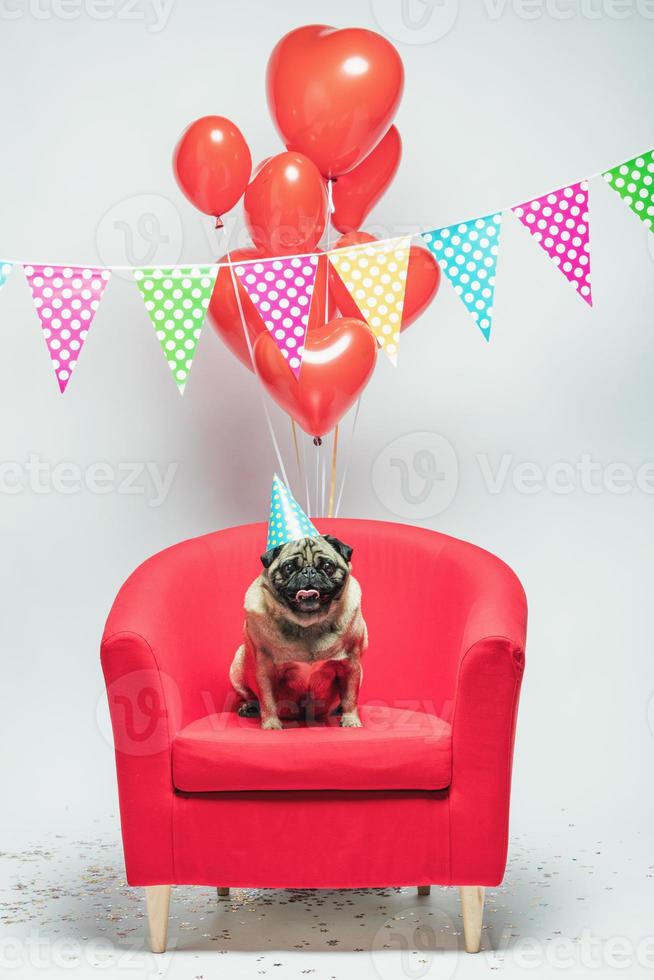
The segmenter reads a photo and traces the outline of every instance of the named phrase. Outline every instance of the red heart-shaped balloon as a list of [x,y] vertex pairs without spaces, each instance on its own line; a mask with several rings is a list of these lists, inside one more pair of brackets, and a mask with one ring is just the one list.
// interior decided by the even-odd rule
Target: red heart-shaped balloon
[[[403,331],[416,320],[431,302],[437,293],[440,282],[440,269],[432,253],[426,249],[418,246],[411,246],[407,271],[402,321],[400,329]],[[330,291],[342,315],[349,317],[360,317],[360,311],[355,301],[333,267],[330,267]],[[376,237],[366,232],[352,232],[343,236],[334,244],[333,248],[339,248],[376,241]]]
[[331,218],[332,225],[343,234],[358,230],[374,206],[383,195],[396,173],[400,162],[402,147],[400,135],[396,127],[392,126],[380,142],[358,166],[333,183],[333,195],[334,211]]
[[272,117],[288,149],[298,151],[311,158],[325,177],[336,177],[356,167],[374,148],[389,128],[401,99],[404,77],[402,60],[390,41],[371,31],[355,28],[339,30],[325,25],[312,25],[293,30],[281,39],[273,50],[267,69],[267,96]]
[[[240,310],[236,297],[231,271],[228,267],[223,267],[219,271],[208,309],[210,322],[227,347],[251,371],[252,363],[244,333]],[[325,300],[328,259],[321,254],[318,263],[309,315],[308,330],[312,331],[325,323]],[[264,322],[242,283],[236,277],[239,296],[251,344],[266,330]],[[227,262],[230,258],[233,263],[266,257],[264,253],[252,247],[235,250],[220,258],[218,262]],[[330,286],[328,315],[332,316],[336,310]]]
[[307,334],[299,380],[295,377],[272,337],[267,331],[258,337],[253,348],[256,372],[273,399],[311,436],[322,436],[333,428],[353,404],[372,376],[377,355],[377,342],[369,327],[362,321],[351,318],[336,318],[323,326],[316,328]]

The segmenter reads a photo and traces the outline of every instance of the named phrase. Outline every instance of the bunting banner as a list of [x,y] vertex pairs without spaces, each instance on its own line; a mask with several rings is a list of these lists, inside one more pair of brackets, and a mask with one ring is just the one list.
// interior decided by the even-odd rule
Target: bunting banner
[[647,153],[627,161],[622,164],[604,172],[602,175],[607,182],[622,198],[631,209],[645,224],[651,231],[654,221],[654,149]]
[[588,183],[584,180],[561,188],[512,208],[513,212],[519,219],[585,301],[591,306],[589,219],[588,210]]
[[179,391],[183,395],[219,269],[218,265],[197,267],[145,268],[135,269],[133,274],[166,359]]
[[[230,267],[246,290],[296,379],[300,374],[319,253],[230,262],[185,267],[82,266],[59,263],[37,264],[19,259],[0,259],[0,290],[16,265],[24,270],[61,394],[66,391],[113,268],[131,270],[179,392],[184,392],[219,270]],[[326,255],[392,364],[397,364],[411,243],[419,235],[487,341],[494,329],[494,297],[502,218],[511,210],[588,305],[592,307],[588,178],[500,211],[418,233],[326,250]],[[598,174],[652,232],[654,228],[654,148]]]
[[300,373],[312,294],[317,270],[318,254],[301,257],[281,257],[235,266],[235,270],[270,333],[296,378]]
[[498,212],[493,214],[463,223],[452,225],[421,234],[423,239],[433,253],[439,265],[473,318],[486,340],[490,339],[492,320],[496,270],[502,214]]
[[9,276],[13,267],[12,263],[0,261],[0,289],[3,287]]
[[335,250],[328,253],[330,261],[358,306],[361,313],[373,331],[380,345],[393,364],[397,365],[401,325],[411,240],[409,236]]
[[61,393],[65,392],[110,276],[110,271],[105,268],[68,266],[24,265],[25,274],[41,324],[43,333]]

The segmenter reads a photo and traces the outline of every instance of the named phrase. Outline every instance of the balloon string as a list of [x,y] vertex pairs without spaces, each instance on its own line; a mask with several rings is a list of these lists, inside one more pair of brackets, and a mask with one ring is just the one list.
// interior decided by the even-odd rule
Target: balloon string
[[322,464],[322,470],[321,503],[321,515],[324,516],[325,512],[325,504],[326,482],[326,460],[323,455]]
[[306,499],[306,511],[307,515],[311,515],[311,503],[309,485],[309,481],[308,468],[306,464],[305,444],[305,440],[302,436],[300,442],[302,457],[302,462],[304,475]]
[[328,515],[330,518],[334,516],[334,503],[336,479],[336,469],[339,431],[339,426],[337,422],[334,431],[331,468]]
[[240,296],[239,286],[234,267],[231,263],[231,252],[228,247],[227,254],[233,288],[235,294],[243,331],[258,389],[271,438],[279,466],[285,485],[289,487],[289,483],[281,453],[275,434],[271,419],[260,384],[256,371],[252,344],[249,335]]
[[316,461],[315,484],[315,516],[321,516],[318,514],[319,508],[319,481],[320,459],[320,443],[316,443]]
[[341,505],[342,498],[352,453],[352,449],[361,403],[362,396],[359,396],[356,407],[351,431],[350,440],[348,445],[338,499],[335,510],[334,516],[338,517]]
[[[331,234],[331,217],[334,211],[333,192],[333,181],[330,177],[327,182],[328,204],[328,212],[326,232],[326,252],[330,252]],[[324,322],[327,323],[329,319],[329,260],[325,259],[326,264],[325,273],[325,309]]]
[[294,419],[289,416],[290,420],[293,440],[298,470],[298,474],[301,481],[302,477],[302,471],[298,443],[296,424]]
[[[310,514],[310,507],[308,481],[306,471],[304,453],[304,442],[301,435],[298,440],[298,428],[294,419],[289,415],[290,420],[297,465],[300,485],[304,484],[306,492],[306,496],[307,514]],[[300,444],[302,448],[302,453],[300,457]]]

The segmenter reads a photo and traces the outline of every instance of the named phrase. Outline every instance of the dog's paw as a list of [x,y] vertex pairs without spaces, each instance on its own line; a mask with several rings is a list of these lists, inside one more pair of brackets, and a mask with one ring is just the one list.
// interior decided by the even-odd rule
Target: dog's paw
[[261,727],[262,730],[282,730],[283,728],[282,724],[279,718],[273,717],[262,720]]
[[343,713],[340,722],[340,727],[351,727],[353,728],[362,727],[362,724],[357,712],[355,711]]
[[248,701],[242,702],[237,711],[237,714],[242,717],[258,717],[260,713],[258,700]]

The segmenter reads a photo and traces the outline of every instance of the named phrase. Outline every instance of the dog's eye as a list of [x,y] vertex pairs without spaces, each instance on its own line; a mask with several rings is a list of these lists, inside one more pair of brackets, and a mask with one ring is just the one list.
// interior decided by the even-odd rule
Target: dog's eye
[[296,569],[297,563],[295,559],[291,559],[283,563],[281,567],[282,574],[287,577],[291,575]]
[[328,561],[324,561],[321,565],[321,571],[325,573],[326,575],[331,577],[335,570],[335,566],[332,562]]

